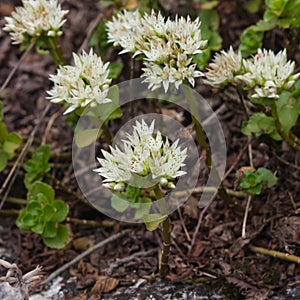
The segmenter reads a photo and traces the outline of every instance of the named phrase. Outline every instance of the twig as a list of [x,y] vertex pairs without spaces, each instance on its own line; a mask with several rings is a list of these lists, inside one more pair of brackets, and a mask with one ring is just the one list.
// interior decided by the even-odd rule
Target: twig
[[57,112],[53,114],[49,120],[43,136],[41,144],[42,145],[46,144],[47,138],[49,133],[51,129],[53,124],[57,118],[61,115],[61,112]]
[[179,215],[181,224],[186,236],[188,241],[190,242],[191,240],[190,236],[184,222],[180,207],[177,209]]
[[4,195],[1,201],[0,205],[0,209],[2,208],[4,203],[7,198],[13,183],[16,177],[26,155],[27,151],[31,145],[32,143],[37,130],[40,126],[41,123],[49,109],[52,103],[48,103],[48,104],[44,110],[38,121],[31,134],[22,150],[14,164],[14,165],[10,171],[10,172],[2,186],[0,190],[0,195],[3,195],[2,194],[6,188],[7,187],[6,193]]
[[62,266],[52,273],[51,273],[47,279],[39,284],[44,285],[48,283],[61,273],[70,267],[74,264],[80,261],[84,257],[89,255],[93,252],[118,239],[130,232],[130,230],[128,229],[121,232],[119,233],[111,236],[88,249],[64,265]]
[[78,53],[82,52],[82,50],[84,50],[88,44],[88,40],[89,41],[94,30],[99,23],[102,18],[102,14],[100,13],[99,13],[95,20],[92,22],[88,28],[87,32],[85,36],[85,38],[80,47],[78,51]]
[[111,275],[114,269],[124,264],[133,260],[138,257],[144,257],[149,256],[157,252],[157,249],[151,249],[147,251],[142,251],[134,253],[131,255],[127,257],[120,259],[119,258],[116,262],[110,263],[110,266],[107,272],[108,275]]
[[242,226],[242,235],[241,233],[242,239],[246,239],[247,238],[246,235],[246,227],[247,221],[250,205],[252,199],[252,195],[248,195],[247,200],[246,208],[245,209],[243,221]]
[[0,89],[0,93],[6,88],[13,76],[24,60],[33,47],[35,43],[35,40],[32,40],[31,44],[29,46],[26,50],[22,55],[19,61],[18,62],[11,71],[10,73],[3,84],[2,85]]
[[189,248],[188,255],[187,253],[188,257],[191,253],[193,247],[195,243],[197,235],[199,231],[203,218],[205,213],[208,209],[210,205],[213,202],[210,202],[210,204],[204,207],[201,212],[199,216],[198,222],[195,230],[192,237],[191,244]]
[[273,250],[269,250],[265,248],[259,247],[254,246],[250,244],[248,247],[250,250],[256,253],[258,253],[270,256],[284,260],[287,260],[294,263],[300,264],[300,257],[286,253],[281,252]]
[[99,221],[90,220],[74,218],[67,217],[65,220],[66,222],[74,224],[90,226],[95,227],[113,227],[116,223],[113,221],[106,220],[104,221],[99,222]]

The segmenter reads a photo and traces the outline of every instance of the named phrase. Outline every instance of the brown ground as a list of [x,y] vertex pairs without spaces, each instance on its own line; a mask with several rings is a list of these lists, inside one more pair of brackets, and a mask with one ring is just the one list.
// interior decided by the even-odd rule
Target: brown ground
[[[189,238],[193,236],[201,211],[197,207],[199,194],[194,194],[181,209],[181,216],[178,211],[172,214],[172,240],[169,281],[190,284],[203,281],[205,286],[216,287],[223,286],[223,292],[229,294],[228,299],[263,299],[284,287],[291,286],[300,281],[300,272],[299,265],[276,258],[256,254],[250,250],[249,244],[300,256],[299,179],[300,173],[299,154],[283,143],[278,143],[264,137],[252,141],[254,167],[264,166],[277,173],[279,180],[276,186],[270,190],[266,190],[252,202],[247,229],[248,240],[241,240],[241,227],[246,200],[234,198],[234,204],[228,204],[218,195],[204,214],[199,232],[192,248]],[[147,232],[143,225],[130,226],[124,223],[112,222],[110,227],[93,227],[68,223],[73,239],[64,250],[55,250],[45,247],[38,235],[21,231],[15,225],[16,216],[12,215],[20,206],[6,202],[1,213],[2,219],[0,229],[0,247],[9,261],[17,263],[24,272],[29,271],[37,265],[43,265],[46,276],[81,253],[87,245],[96,243],[126,228],[130,228],[130,233],[85,258],[63,273],[68,294],[68,299],[87,299],[96,281],[103,282],[109,276],[119,281],[111,280],[108,290],[130,285],[141,277],[150,278],[152,274],[157,273],[157,252],[155,251],[145,257],[134,258],[108,271],[112,263],[118,258],[124,258],[136,253],[158,248],[161,244],[159,232]],[[16,130],[26,142],[48,102],[45,98],[45,92],[51,85],[47,75],[55,72],[55,67],[50,57],[38,55],[31,51],[9,84],[6,95],[3,97],[5,121],[10,130]],[[51,160],[52,168],[51,174],[58,180],[48,180],[56,189],[56,195],[70,205],[69,217],[83,219],[101,221],[109,219],[83,202],[71,169],[71,146],[73,134],[71,128],[66,124],[62,115],[62,107],[53,104],[39,127],[30,151],[34,150],[42,141],[51,145],[52,156]],[[241,167],[249,165],[248,155],[245,149],[247,138],[240,133],[241,122],[246,119],[234,91],[229,90],[224,94],[212,94],[209,88],[199,81],[197,84],[202,95],[210,100],[214,109],[224,106],[219,115],[226,138],[228,150],[227,170],[235,163],[234,168],[224,181],[224,186],[235,189],[235,172]],[[90,24],[97,18],[99,11],[98,1],[64,0],[63,8],[69,9],[63,42],[63,47],[70,60],[72,50],[77,51],[84,41]],[[260,15],[251,15],[240,8],[239,1],[220,1],[218,8],[221,19],[220,33],[224,41],[224,49],[231,45],[238,46],[238,39],[243,29],[258,19]],[[9,35],[0,31],[0,83],[4,82],[10,72],[22,55],[17,47],[11,45]],[[286,32],[278,30],[266,37],[265,46],[278,50],[287,45]],[[24,174],[21,168],[10,193],[11,197],[26,198],[26,192],[22,182]],[[19,5],[21,1],[0,1],[0,26],[4,24],[3,16],[9,14],[15,5]],[[184,13],[189,5],[178,6],[170,4],[172,13]],[[117,60],[116,51],[109,51],[106,59]],[[9,167],[0,176],[2,183],[9,172]],[[93,289],[94,294],[104,289],[98,286]],[[129,74],[124,71],[120,77],[125,80]],[[123,62],[127,64],[124,69],[128,71],[128,60],[123,57]],[[113,130],[117,129],[117,122],[112,122],[111,126]],[[111,10],[107,7],[102,13],[109,14]]]

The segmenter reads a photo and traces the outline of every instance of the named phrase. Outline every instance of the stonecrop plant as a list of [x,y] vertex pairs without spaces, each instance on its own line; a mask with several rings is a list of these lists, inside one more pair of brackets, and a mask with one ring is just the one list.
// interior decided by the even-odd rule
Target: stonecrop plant
[[[262,49],[262,33],[278,25],[284,28],[299,27],[299,17],[293,10],[299,7],[299,1],[282,1],[268,0],[264,21],[245,31],[239,51],[235,51],[231,45],[228,51],[221,50],[203,70],[212,50],[220,50],[221,38],[216,30],[220,24],[213,24],[218,10],[207,13],[201,12],[202,20],[208,20],[212,23],[202,26],[199,16],[194,20],[189,16],[164,17],[162,12],[152,10],[151,14],[137,10],[119,12],[102,26],[108,35],[101,42],[107,42],[120,49],[119,55],[130,54],[132,61],[132,73],[134,59],[143,61],[142,77],[150,92],[163,87],[164,92],[176,93],[182,87],[190,108],[192,121],[195,126],[196,138],[201,149],[209,150],[199,119],[196,100],[191,91],[187,87],[195,87],[196,80],[200,79],[214,90],[223,89],[230,85],[235,87],[243,103],[244,98],[251,102],[251,114],[248,120],[243,122],[241,131],[248,136],[267,134],[276,141],[283,140],[300,152],[300,139],[292,132],[300,114],[300,73],[295,73],[295,62],[288,60],[286,48],[276,54],[273,50]],[[149,124],[143,119],[135,123],[120,144],[109,146],[109,151],[104,150],[106,145],[110,145],[113,139],[108,121],[122,117],[122,112],[119,103],[119,91],[117,86],[110,86],[122,69],[101,56],[93,49],[72,54],[73,62],[67,63],[61,48],[59,39],[63,34],[63,28],[68,10],[63,10],[57,0],[22,0],[22,6],[16,8],[10,17],[5,17],[4,31],[9,32],[13,44],[20,45],[21,50],[29,49],[34,44],[38,53],[50,53],[57,67],[56,73],[48,76],[53,88],[48,90],[46,99],[53,103],[64,104],[64,113],[77,121],[82,116],[88,116],[93,124],[102,127],[94,129],[78,128],[73,137],[78,147],[86,147],[102,137],[102,157],[97,157],[100,167],[94,170],[102,179],[101,184],[112,192],[111,207],[121,213],[130,207],[135,210],[134,219],[143,221],[149,231],[162,228],[163,249],[159,264],[159,276],[166,278],[171,241],[171,228],[167,202],[164,197],[176,188],[176,183],[188,173],[187,167],[188,149],[183,147],[180,140],[171,141],[155,128],[155,120]],[[56,199],[55,190],[45,182],[50,168],[50,147],[45,145],[38,148],[28,161],[23,164],[24,173],[24,186],[27,190],[27,204],[19,213],[17,220],[18,227],[41,235],[45,244],[53,248],[63,248],[68,244],[70,236],[68,227],[63,224],[69,212],[69,206],[62,200]],[[250,169],[239,177],[241,190],[252,196],[261,194],[265,186],[272,187],[277,181],[276,175],[264,168]],[[0,171],[4,169],[21,143],[20,137],[12,132],[8,132],[2,116],[2,103],[0,103]],[[206,1],[203,5],[208,11],[218,6],[218,1]],[[151,210],[153,202],[158,202],[159,212]],[[40,269],[33,272],[34,278]],[[214,169],[213,162],[208,167]],[[203,33],[204,26],[206,31],[206,37]]]
[[176,89],[183,83],[190,83],[193,87],[195,83],[195,78],[200,77],[202,73],[196,69],[196,64],[193,60],[193,56],[202,52],[207,46],[207,40],[202,40],[199,19],[192,21],[190,17],[185,18],[176,16],[174,20],[164,18],[160,12],[157,13],[153,11],[150,15],[146,13],[142,16],[138,11],[125,11],[115,16],[111,21],[107,23],[108,41],[113,43],[114,46],[119,46],[123,48],[120,54],[128,52],[132,54],[134,58],[142,58],[144,65],[143,72],[144,82],[149,83],[149,89],[154,90],[162,86],[166,93],[172,83]]
[[224,88],[230,84],[236,87],[242,99],[245,97],[255,105],[258,111],[253,113],[248,121],[243,122],[242,132],[248,135],[254,134],[259,137],[262,134],[268,134],[273,138],[277,140],[283,140],[298,151],[300,150],[300,141],[291,131],[296,124],[300,111],[300,103],[299,82],[300,72],[295,74],[295,62],[287,60],[287,56],[286,49],[279,51],[276,55],[272,50],[258,49],[256,54],[248,58],[242,59],[239,51],[235,53],[231,47],[228,52],[223,50],[220,54],[216,54],[214,60],[209,64],[206,72],[204,72],[204,82],[210,85],[214,88]]
[[[155,120],[149,125],[143,120],[140,122],[136,121],[132,134],[127,133],[127,139],[123,141],[123,146],[110,147],[110,153],[102,149],[103,158],[98,158],[101,167],[95,170],[100,176],[104,178],[103,185],[113,191],[118,193],[117,202],[125,195],[128,206],[133,205],[133,207],[139,209],[138,202],[144,203],[158,200],[163,201],[163,190],[169,188],[175,188],[174,183],[175,179],[187,173],[181,168],[185,166],[184,162],[187,156],[187,148],[181,149],[178,139],[171,144],[168,139],[164,140],[160,131],[154,132]],[[147,229],[151,231],[157,229],[162,223],[164,245],[162,253],[162,259],[160,265],[160,277],[166,276],[170,244],[170,221],[167,212],[166,203],[163,204],[160,214],[150,214],[150,206],[148,211],[143,210],[142,215],[139,211],[138,216],[144,219]],[[133,200],[127,197],[135,191]],[[115,208],[119,209],[116,203]],[[142,192],[147,192],[147,195]]]

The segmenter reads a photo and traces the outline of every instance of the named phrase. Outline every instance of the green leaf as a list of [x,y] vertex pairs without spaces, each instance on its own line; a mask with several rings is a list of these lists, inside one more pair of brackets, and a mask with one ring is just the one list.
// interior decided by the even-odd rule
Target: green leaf
[[6,141],[8,133],[6,125],[2,122],[0,124],[0,145]]
[[41,235],[43,233],[44,227],[43,221],[42,223],[41,220],[38,220],[34,226],[30,228],[32,229],[29,229],[33,232]]
[[69,212],[69,207],[68,205],[63,202],[65,201],[59,200],[54,200],[53,205],[54,211],[55,213],[52,218],[53,221],[60,222],[64,221]]
[[139,203],[134,203],[129,206],[136,208],[135,216],[134,217],[135,219],[139,219],[143,218],[144,215],[149,214],[152,204],[152,199],[147,197],[142,197],[144,198],[141,198]]
[[263,184],[267,184],[269,188],[275,185],[277,181],[277,177],[269,170],[265,168],[260,168],[257,170],[249,170],[244,173],[240,179],[240,187],[246,191],[247,192],[253,195],[258,195],[262,192]]
[[111,204],[112,208],[119,212],[123,212],[129,207],[129,203],[128,201],[123,199],[117,194],[113,194],[111,198]]
[[47,222],[44,227],[43,232],[42,231],[43,238],[54,238],[57,234],[56,222]]
[[106,120],[111,120],[119,118],[122,116],[122,112],[119,105],[119,89],[117,85],[113,85],[115,86],[111,86],[108,92],[107,98],[111,99],[113,101],[112,102],[105,103],[100,105],[102,106],[99,106],[99,114],[98,114],[101,118],[103,120],[108,121]]
[[147,214],[143,216],[144,222],[146,226],[147,230],[152,231],[156,230],[159,226],[162,223],[166,220],[168,216],[167,215],[153,214]]
[[0,150],[0,172],[4,170],[6,167],[8,159],[8,154],[1,149]]
[[281,123],[283,130],[287,135],[289,132],[295,125],[299,116],[300,108],[300,102],[296,100],[298,99],[293,98],[289,92],[285,92],[281,93],[280,97],[276,103],[277,111],[280,123]]
[[35,218],[34,218],[24,210],[19,215],[16,221],[16,225],[21,229],[27,231],[31,229],[36,223],[36,222]]
[[209,48],[207,49],[206,49],[200,53],[193,56],[193,62],[197,64],[197,68],[200,70],[202,70],[207,64],[210,58],[211,54],[211,50]]
[[262,47],[262,41],[264,34],[262,31],[258,31],[255,25],[248,27],[242,34],[240,38],[241,42],[239,49],[241,52],[243,57],[248,57],[248,56],[257,52],[257,49]]
[[3,114],[2,110],[3,108],[3,104],[1,100],[0,103],[0,122],[4,121],[3,120]]
[[278,179],[271,171],[265,168],[259,168],[256,172],[256,173],[260,180],[267,183],[268,188],[270,188],[276,184]]
[[39,193],[45,196],[47,200],[47,201],[52,202],[54,199],[54,194],[55,196],[54,190],[52,187],[45,183],[38,181],[31,186],[28,192],[28,197],[26,197],[30,200],[33,200],[37,198]]
[[101,129],[95,128],[93,129],[88,129],[75,132],[75,141],[77,146],[81,148],[86,147],[90,145],[96,141],[101,134],[102,133]]
[[105,57],[107,50],[112,46],[107,42],[107,38],[106,25],[105,21],[102,19],[97,26],[96,30],[93,33],[90,40],[90,46],[96,49],[98,53],[99,53],[101,57]]
[[36,181],[41,181],[46,173],[50,171],[49,159],[50,157],[50,147],[49,145],[45,145],[36,149],[35,153],[31,156],[33,157],[27,161],[23,166],[23,167],[26,172],[24,180],[24,184],[28,190],[32,184]]
[[255,113],[251,116],[249,120],[242,123],[242,130],[241,128],[242,133],[248,136],[252,136],[250,135],[253,134],[257,137],[261,136],[263,134],[267,134],[271,136],[274,140],[281,140],[281,138],[279,134],[276,129],[275,122],[273,118],[269,116],[266,116],[264,113],[260,112],[259,113]]
[[245,9],[249,12],[252,13],[256,13],[258,12],[260,7],[262,3],[262,0],[249,0],[251,1],[247,1],[244,5]]
[[110,63],[109,68],[109,73],[108,78],[115,79],[119,76],[124,66],[123,63]]
[[66,226],[59,224],[58,229],[57,227],[57,232],[55,236],[51,238],[43,237],[43,240],[45,244],[49,247],[53,248],[58,249],[64,248],[67,244],[69,239],[69,232]]

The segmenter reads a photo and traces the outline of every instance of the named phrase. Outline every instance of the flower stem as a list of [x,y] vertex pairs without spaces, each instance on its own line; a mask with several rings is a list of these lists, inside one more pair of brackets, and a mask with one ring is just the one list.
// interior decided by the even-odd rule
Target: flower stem
[[222,182],[219,177],[219,175],[213,164],[209,146],[206,141],[206,137],[205,132],[201,124],[200,116],[199,116],[197,104],[195,98],[192,93],[190,88],[186,86],[183,86],[183,90],[190,108],[192,118],[192,122],[194,123],[196,132],[196,138],[198,143],[200,147],[206,150],[208,154],[207,156],[206,163],[207,165],[210,169],[215,179],[215,182],[220,182],[220,185],[218,193],[225,203],[232,203],[234,202],[231,198],[227,193],[225,188],[224,187]]
[[168,263],[170,252],[171,237],[170,234],[171,231],[170,226],[170,219],[171,218],[167,217],[162,224],[162,229],[163,245],[161,261],[160,266],[159,274],[161,278],[165,278],[167,274],[168,270]]
[[279,119],[279,116],[278,116],[276,104],[275,103],[271,105],[272,112],[272,116],[273,116],[276,128],[279,134],[285,142],[293,148],[298,151],[300,151],[300,139],[298,138],[290,132],[288,135],[285,131],[284,131]]
[[192,93],[190,88],[185,86],[183,86],[183,90],[190,108],[191,113],[192,121],[195,126],[196,134],[196,138],[198,143],[200,147],[206,150],[209,148],[207,143],[205,134],[201,124],[200,117],[198,113],[197,103],[196,102],[195,98]]
[[47,37],[46,39],[46,43],[49,49],[48,49],[57,67],[61,65],[66,65],[67,63],[66,59],[63,54],[62,49],[57,37]]
[[[163,221],[162,226],[162,234],[163,246],[161,260],[159,264],[159,275],[161,278],[165,278],[168,272],[168,263],[170,252],[171,238],[171,234],[170,219],[168,215],[167,218]],[[163,199],[163,195],[161,190],[159,184],[157,184],[154,189],[155,194],[157,200],[164,201]],[[161,213],[162,215],[166,215],[166,211],[165,202],[162,202],[164,205],[161,206]]]

